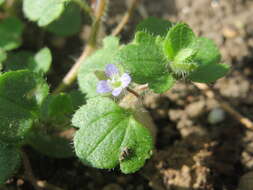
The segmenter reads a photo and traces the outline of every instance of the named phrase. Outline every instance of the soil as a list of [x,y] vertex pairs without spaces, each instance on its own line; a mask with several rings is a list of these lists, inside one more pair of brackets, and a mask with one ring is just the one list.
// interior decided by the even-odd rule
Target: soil
[[[178,82],[171,90],[161,95],[153,94],[147,94],[144,101],[146,107],[150,112],[157,126],[158,134],[156,145],[156,150],[153,156],[140,171],[130,175],[123,175],[116,169],[111,171],[94,169],[82,165],[76,158],[64,159],[54,159],[41,155],[28,147],[29,156],[37,178],[58,186],[65,190],[193,190],[253,190],[253,131],[248,130],[230,115],[226,113],[219,123],[213,123],[208,120],[210,112],[219,107],[215,100],[207,98],[192,84],[182,82]],[[182,21],[188,23],[198,35],[213,39],[218,45],[222,52],[223,62],[232,66],[231,72],[224,78],[217,81],[213,86],[221,95],[228,102],[238,111],[249,119],[253,120],[253,8],[253,0],[247,0],[143,0],[131,21],[122,33],[122,41],[126,42],[132,39],[135,25],[146,16],[154,16],[175,21]],[[109,6],[107,15],[104,20],[104,33],[108,33],[120,20],[127,6],[124,0],[112,0]],[[29,182],[23,181],[16,177],[9,181],[8,189],[28,190],[33,189]],[[79,41],[75,47],[68,51],[64,50],[65,54],[76,56],[77,50],[83,48]],[[67,40],[64,46],[72,43]],[[19,174],[22,175],[22,168]]]

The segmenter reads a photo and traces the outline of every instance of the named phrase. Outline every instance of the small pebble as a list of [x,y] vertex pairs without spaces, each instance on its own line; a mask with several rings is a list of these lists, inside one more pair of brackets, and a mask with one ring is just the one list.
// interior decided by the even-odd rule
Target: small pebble
[[105,186],[104,186],[102,190],[123,190],[122,187],[117,184],[116,184],[113,183],[109,184]]
[[208,116],[208,122],[211,124],[216,124],[222,122],[225,118],[225,114],[224,110],[223,110],[220,108],[215,108],[212,110],[211,111]]

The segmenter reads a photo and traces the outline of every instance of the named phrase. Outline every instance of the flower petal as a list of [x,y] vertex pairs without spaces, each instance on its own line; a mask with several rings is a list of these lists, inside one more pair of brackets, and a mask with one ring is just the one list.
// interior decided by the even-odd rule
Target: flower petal
[[107,77],[112,78],[114,74],[115,75],[119,74],[119,71],[117,67],[113,64],[108,64],[107,66],[106,64],[105,72]]
[[114,96],[119,96],[123,89],[124,88],[121,87],[113,89],[112,94]]
[[104,80],[100,81],[99,82],[97,85],[97,92],[100,93],[107,93],[112,91],[111,87],[108,85],[108,81]]
[[121,87],[125,88],[130,84],[131,80],[131,78],[129,74],[125,73],[121,76],[121,78],[120,79],[122,84]]

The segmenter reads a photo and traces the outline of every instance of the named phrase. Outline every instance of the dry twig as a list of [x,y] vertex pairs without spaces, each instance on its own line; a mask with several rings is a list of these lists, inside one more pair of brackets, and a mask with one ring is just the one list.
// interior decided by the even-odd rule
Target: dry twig
[[99,30],[102,17],[104,13],[107,1],[108,0],[98,0],[98,1],[95,12],[95,19],[93,23],[89,37],[88,43],[83,52],[76,62],[70,70],[63,79],[62,81],[54,91],[53,93],[58,93],[63,91],[69,86],[76,80],[79,68],[83,61],[93,52],[96,47],[96,43],[97,35]]
[[136,7],[140,0],[132,0],[131,4],[128,9],[121,21],[116,27],[113,31],[112,34],[113,36],[117,36],[123,29],[125,26],[129,21]]
[[195,86],[199,89],[209,98],[215,99],[220,106],[226,111],[230,114],[236,119],[243,125],[247,128],[253,130],[253,122],[249,119],[245,117],[242,115],[231,106],[228,102],[224,101],[221,97],[205,84],[201,83],[194,83]]

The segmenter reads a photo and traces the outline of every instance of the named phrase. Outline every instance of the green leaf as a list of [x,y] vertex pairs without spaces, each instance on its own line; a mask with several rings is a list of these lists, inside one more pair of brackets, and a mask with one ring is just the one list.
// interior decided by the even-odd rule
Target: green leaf
[[28,63],[28,69],[34,72],[39,73],[47,73],[49,71],[52,61],[52,56],[49,48],[45,47],[38,52],[31,58],[30,59]]
[[161,77],[155,80],[149,85],[152,90],[156,93],[163,93],[170,89],[171,88],[172,88],[176,81],[176,79],[172,76],[173,75],[168,73],[168,74]]
[[99,80],[98,79],[95,74],[96,71],[104,71],[107,64],[114,64],[118,63],[116,59],[116,55],[118,51],[119,45],[119,39],[115,37],[108,37],[104,40],[104,44],[103,48],[97,51],[83,62],[80,68],[78,75],[78,83],[81,91],[86,94],[88,98],[101,95],[96,92],[96,87]]
[[178,52],[185,48],[189,47],[193,43],[195,42],[196,38],[195,34],[193,32],[189,27],[188,25],[182,23],[178,23],[180,24],[177,24],[170,29],[165,39],[164,44],[164,51],[166,55],[169,60],[173,61]]
[[26,17],[30,20],[38,23],[39,26],[46,26],[48,25],[60,17],[60,16],[64,10],[64,5],[67,0],[24,0],[23,3],[23,10],[25,14]]
[[6,0],[0,0],[0,5],[2,5],[5,1]]
[[43,121],[52,122],[56,124],[63,124],[69,121],[70,120],[70,116],[73,111],[73,107],[71,98],[68,94],[62,93],[61,93],[57,95],[50,95],[46,98],[44,100],[41,109],[41,118]]
[[1,164],[0,171],[0,185],[5,183],[7,179],[11,177],[18,168],[20,165],[20,154],[18,148],[7,144],[1,141],[0,142],[0,166]]
[[161,35],[159,36],[165,37],[169,30],[172,26],[173,24],[170,22],[166,20],[160,19],[154,17],[150,17],[140,22],[137,26],[136,31],[142,31],[150,34],[155,36],[157,35]]
[[65,9],[61,16],[56,20],[46,27],[46,28],[48,31],[60,36],[68,36],[73,35],[79,32],[81,28],[81,21],[82,23],[81,15],[81,11],[79,6],[73,3],[70,3]]
[[21,44],[21,36],[23,32],[24,26],[22,22],[17,18],[12,17],[8,17],[0,22],[0,48],[4,49],[6,51],[12,50],[18,48]]
[[[122,172],[127,174],[135,172],[141,168],[144,164],[146,159],[150,158],[153,146],[152,138],[148,129],[135,119],[132,113],[121,108],[109,98],[97,97],[89,100],[87,105],[81,107],[75,114],[73,120],[73,125],[80,128],[76,133],[74,139],[74,143],[76,154],[83,163],[97,168],[106,169],[110,169],[114,168],[119,164]],[[125,155],[126,149],[129,154]]]
[[207,83],[213,82],[220,78],[225,76],[228,72],[230,68],[229,65],[225,64],[208,64],[210,65],[205,65],[201,67],[200,66],[197,70],[190,74],[188,78],[194,82]]
[[9,142],[13,142],[17,143],[23,140],[26,135],[31,128],[33,121],[38,118],[38,106],[41,102],[48,92],[48,87],[42,78],[37,75],[36,74],[26,70],[21,70],[19,71],[13,71],[5,73],[0,76],[0,121],[0,139],[2,139]]
[[193,47],[196,52],[195,56],[194,57],[194,62],[198,63],[200,65],[215,64],[220,62],[221,58],[221,56],[218,48],[215,43],[211,40],[206,38],[198,38],[196,42]]
[[0,49],[0,63],[2,63],[7,57],[7,56],[6,52],[2,49]]
[[36,150],[42,154],[50,157],[57,158],[68,158],[74,156],[73,145],[72,145],[70,140],[63,137],[48,134],[46,131],[42,130],[32,130],[34,131],[30,133],[27,140],[29,144],[30,145]]
[[86,100],[85,95],[78,90],[72,90],[69,94],[70,97],[72,102],[73,108],[74,111],[78,109],[78,108],[86,103]]
[[170,74],[168,71],[167,60],[163,53],[161,44],[158,42],[161,42],[149,34],[142,32],[137,32],[134,43],[127,45],[120,50],[118,56],[119,61],[123,64],[124,69],[129,72],[134,82],[141,84],[148,83],[153,90],[157,92],[165,91],[169,89],[171,85],[168,82],[168,77]]
[[45,47],[35,54],[31,53],[33,52],[26,51],[22,51],[11,53],[9,54],[8,58],[5,62],[4,64],[5,66],[5,70],[8,71],[12,70],[15,71],[15,70],[28,69],[34,72],[39,73],[46,73],[50,68],[52,61],[52,57],[51,53],[49,49]]
[[7,59],[4,63],[5,69],[5,71],[12,71],[24,69],[28,69],[28,64],[30,59],[32,59],[34,53],[27,51],[20,50],[22,51],[14,52],[10,52]]

